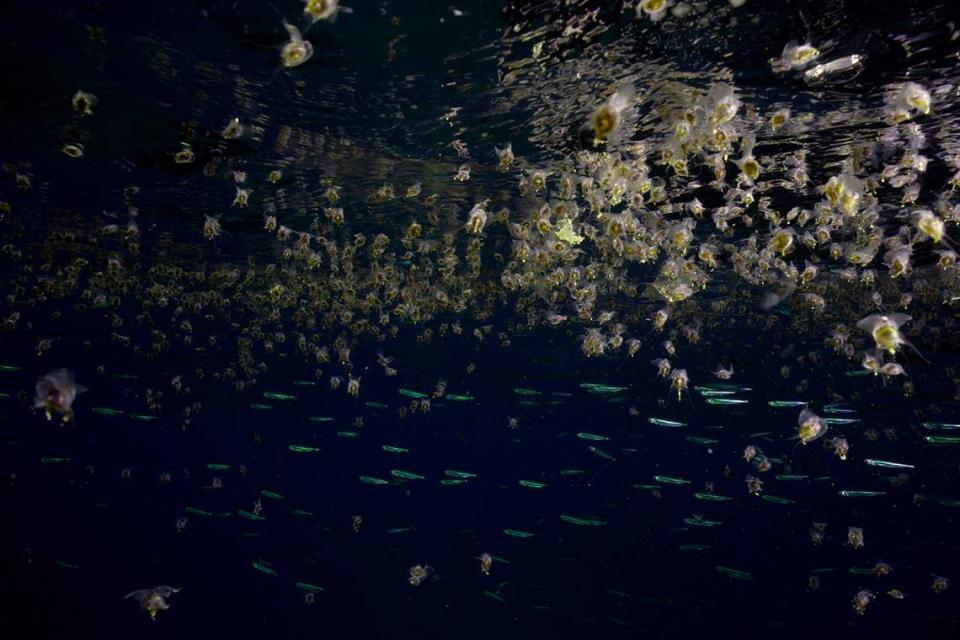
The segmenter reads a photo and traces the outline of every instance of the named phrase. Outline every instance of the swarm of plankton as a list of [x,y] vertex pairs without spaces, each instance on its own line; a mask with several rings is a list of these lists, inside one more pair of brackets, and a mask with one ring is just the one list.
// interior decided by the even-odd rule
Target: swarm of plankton
[[[662,473],[633,456],[617,432],[569,434],[587,466],[628,464],[637,489],[654,498],[683,494],[712,511],[683,518],[681,551],[709,551],[700,530],[728,525],[735,517],[728,504],[747,501],[795,506],[823,485],[842,500],[883,500],[910,481],[916,464],[881,459],[880,445],[910,438],[929,448],[960,444],[960,426],[933,411],[918,429],[867,423],[823,373],[846,371],[845,381],[897,403],[922,392],[913,372],[922,367],[944,371],[938,348],[957,346],[960,273],[954,239],[960,240],[960,147],[955,140],[957,89],[891,78],[880,106],[856,114],[863,133],[822,154],[808,133],[834,124],[833,115],[802,113],[804,106],[750,101],[727,73],[684,86],[652,87],[638,74],[594,73],[592,92],[577,94],[571,146],[561,154],[520,154],[521,141],[486,137],[467,146],[451,126],[448,156],[414,176],[307,175],[291,158],[289,126],[267,145],[254,112],[210,125],[222,144],[254,144],[259,153],[225,163],[200,151],[197,139],[182,140],[165,161],[172,168],[204,165],[191,179],[227,195],[184,233],[193,255],[166,253],[153,221],[140,216],[141,188],[132,185],[123,194],[123,213],[71,226],[51,218],[41,233],[26,214],[43,169],[8,163],[5,191],[21,191],[18,208],[0,201],[3,267],[9,283],[0,321],[0,341],[30,338],[44,363],[58,355],[60,340],[75,339],[66,324],[71,316],[106,326],[116,347],[149,363],[170,354],[189,354],[164,388],[146,390],[144,411],[129,418],[184,430],[196,427],[203,403],[193,390],[212,381],[258,397],[249,410],[269,413],[302,399],[299,387],[349,402],[356,416],[332,438],[365,439],[365,416],[406,418],[486,400],[461,389],[484,361],[458,363],[461,382],[439,379],[431,390],[399,387],[417,362],[387,354],[413,343],[425,353],[451,343],[516,352],[514,338],[543,331],[587,358],[607,362],[625,386],[585,382],[577,391],[591,401],[627,400],[624,416],[639,417],[636,403],[653,393],[659,413],[643,424],[724,457],[715,477],[685,478]],[[872,549],[871,531],[852,516],[849,522],[804,524],[795,537],[812,546],[833,545],[849,557],[849,611],[863,615],[886,600],[944,597],[951,583],[934,565],[911,574],[895,570],[897,548]],[[524,100],[568,70],[561,54],[572,42],[588,48],[608,26],[589,13],[571,16],[554,38],[521,20],[504,37],[504,46],[530,48],[529,57],[503,62],[498,95]],[[83,373],[81,386],[69,369],[37,370],[33,407],[41,428],[95,429],[93,417],[123,416],[123,411],[86,402],[106,386],[106,365],[61,362]],[[390,471],[349,473],[370,491],[400,487],[414,495],[439,487],[510,481],[511,490],[540,494],[586,471],[557,468],[551,477],[488,479],[454,468],[439,476],[400,467],[408,450],[398,438],[379,446]],[[510,575],[523,560],[517,544],[550,531],[547,524],[496,522],[495,532],[461,551],[465,563],[478,561],[482,597],[509,604],[499,573]],[[276,81],[306,82],[321,30],[350,9],[333,0],[306,0],[302,15],[284,19]],[[777,81],[810,88],[858,74],[866,61],[859,53],[836,57],[813,42],[793,40],[774,53],[769,66]],[[775,377],[792,384],[799,399],[764,398],[780,427],[734,434],[703,428],[705,409],[736,421],[737,406],[763,403],[762,390],[739,385],[739,378],[777,362]],[[648,30],[709,15],[698,3],[644,0],[625,4],[631,29]],[[510,435],[531,428],[523,409],[565,402],[565,393],[517,386],[500,428]],[[748,360],[733,340],[746,330],[775,332],[788,356],[763,362]],[[284,495],[262,489],[228,515],[268,527]],[[872,487],[847,486],[843,466],[831,477],[812,477],[809,468],[826,462],[894,471]],[[391,578],[427,590],[448,571],[411,558],[390,570]],[[261,391],[261,379],[281,361],[304,371],[296,393]],[[80,89],[64,100],[81,129],[111,106]],[[555,526],[601,529],[619,516],[613,508],[597,514],[548,513]],[[154,620],[178,588],[163,586],[127,593]],[[196,506],[170,515],[170,536],[201,526],[212,513]],[[246,471],[244,463],[207,464],[204,486],[215,489]],[[241,261],[224,257],[252,219],[263,237]],[[88,162],[94,142],[65,143],[63,163]],[[713,566],[731,580],[761,580],[763,567]],[[802,582],[812,591],[842,578],[812,566]],[[247,564],[263,578],[288,578],[282,568],[262,558]],[[396,399],[366,398],[368,380],[398,386]],[[913,502],[957,508],[958,499],[925,494],[916,489]],[[325,447],[294,441],[288,452],[321,460]],[[361,515],[344,514],[340,525],[359,536],[370,526]],[[296,580],[308,606],[328,587]],[[59,324],[62,336],[38,335],[41,316]],[[713,485],[727,480],[735,491],[723,496]],[[290,204],[301,187],[309,208]],[[945,373],[960,398],[960,381],[951,370]],[[387,533],[415,535],[406,525]],[[3,365],[10,372],[38,364]]]

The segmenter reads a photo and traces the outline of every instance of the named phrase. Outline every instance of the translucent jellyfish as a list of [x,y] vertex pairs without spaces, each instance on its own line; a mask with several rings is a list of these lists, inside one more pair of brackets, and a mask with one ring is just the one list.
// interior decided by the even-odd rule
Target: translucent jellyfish
[[339,0],[305,0],[305,5],[304,12],[313,23],[322,20],[335,21],[339,9]]
[[778,253],[782,258],[793,249],[795,233],[792,228],[785,228],[777,231],[772,237],[770,243],[770,247]]
[[887,315],[874,314],[860,320],[856,325],[861,329],[870,333],[874,340],[877,348],[890,354],[894,355],[903,344],[909,345],[898,328],[910,321],[911,317],[904,314],[894,313]]
[[795,41],[790,41],[783,48],[780,58],[772,61],[772,65],[776,71],[783,72],[791,70],[801,70],[805,68],[820,56],[820,51],[809,43],[799,44]]
[[853,606],[858,614],[864,614],[867,606],[875,599],[875,595],[870,590],[861,590],[853,597]]
[[672,313],[672,307],[665,307],[655,312],[652,321],[655,330],[659,331],[663,330]]
[[771,115],[769,122],[771,130],[775,132],[782,127],[787,124],[790,120],[791,113],[789,109],[779,109]]
[[83,157],[84,153],[84,148],[82,144],[76,143],[70,143],[72,144],[67,144],[62,147],[62,152],[70,157],[75,159]]
[[514,155],[512,149],[512,145],[509,141],[503,148],[496,148],[495,150],[498,157],[498,165],[501,171],[505,171],[509,169],[514,160]]
[[174,154],[174,162],[177,164],[189,164],[194,162],[196,157],[190,144],[186,143],[181,143],[181,150]]
[[716,377],[721,380],[728,380],[732,378],[734,374],[734,370],[733,365],[726,367],[722,365],[718,365],[716,369],[712,372]]
[[[720,132],[725,131],[721,127],[734,118],[741,104],[735,93],[734,87],[725,83],[718,83],[711,86],[706,98],[708,108],[710,125]],[[724,140],[728,136],[724,135]]]
[[[622,122],[623,114],[628,107],[635,91],[632,85],[627,85],[617,89],[609,99],[595,111],[586,127],[593,135],[595,141],[600,141],[609,138]],[[662,0],[645,0],[646,3],[657,2],[662,5],[664,11],[667,3]]]
[[672,369],[671,363],[667,359],[663,358],[659,358],[652,361],[652,362],[658,369],[658,375],[663,378],[668,378]]
[[798,436],[801,443],[805,445],[819,438],[825,434],[828,428],[827,424],[818,416],[808,409],[803,409],[798,419]]
[[671,372],[670,376],[671,386],[677,393],[678,400],[681,399],[682,392],[687,390],[689,381],[687,373],[685,369],[676,369]]
[[491,568],[493,560],[492,556],[488,553],[484,553],[478,558],[480,561],[481,571],[483,575],[489,575]]
[[847,536],[847,546],[858,550],[864,546],[864,534],[862,528],[859,527],[849,526]]
[[902,275],[907,274],[910,268],[910,247],[906,247],[890,251],[884,255],[883,261],[888,267],[891,278],[896,278]]
[[350,375],[347,385],[347,391],[348,395],[355,397],[358,395],[360,386],[360,378],[355,378]]
[[281,59],[283,66],[289,68],[298,66],[308,61],[313,56],[313,45],[308,41],[304,40],[300,31],[294,26],[284,20],[283,24],[290,38],[289,42],[282,47],[281,54]]
[[664,18],[667,10],[671,4],[670,0],[641,0],[636,7],[636,14],[637,18],[641,18],[645,16],[649,17],[652,22],[657,22]]
[[241,123],[238,117],[235,117],[230,120],[221,133],[222,137],[229,140],[241,138],[247,131],[247,128]]
[[65,423],[70,421],[73,415],[72,405],[78,393],[85,392],[87,388],[75,382],[73,372],[66,369],[58,369],[47,374],[39,379],[35,388],[35,408],[43,409],[48,420],[52,420],[54,413],[62,414],[62,421]]
[[849,450],[849,443],[845,438],[837,437],[832,440],[830,444],[836,456],[842,460],[846,461]]
[[946,577],[937,575],[933,575],[933,582],[931,586],[932,590],[936,593],[941,593],[949,589],[950,585],[950,580]]
[[413,586],[419,586],[423,581],[432,577],[435,572],[431,566],[418,564],[413,566],[409,570],[409,575],[408,582]]
[[882,366],[879,359],[875,356],[867,353],[864,356],[861,364],[864,369],[871,372],[875,375],[878,375]]
[[898,363],[890,362],[883,365],[878,371],[886,378],[902,375],[906,375],[904,368]]
[[466,228],[469,233],[474,235],[478,235],[482,233],[487,223],[488,216],[485,207],[485,203],[476,203],[468,215],[468,220],[466,224]]
[[98,102],[97,96],[79,89],[72,98],[72,104],[74,111],[75,111],[82,116],[91,116],[93,113],[93,108]]
[[810,531],[810,537],[812,544],[817,545],[822,544],[825,534],[825,530],[827,527],[827,523],[819,522],[814,522]]
[[945,227],[944,221],[929,210],[923,209],[914,213],[914,217],[915,225],[922,235],[930,239],[935,243],[939,243],[944,239]]
[[906,82],[894,93],[892,108],[893,119],[897,122],[903,122],[909,120],[917,113],[928,115],[931,109],[931,97],[929,92],[920,85],[914,82]]
[[149,589],[142,589],[131,592],[124,596],[124,599],[133,598],[139,602],[141,609],[145,611],[150,615],[151,619],[155,620],[158,612],[162,610],[166,610],[171,607],[165,600],[175,593],[177,593],[182,589],[178,588],[162,585]]
[[248,205],[249,198],[251,191],[250,189],[242,188],[238,186],[236,191],[236,195],[234,200],[232,204],[239,207],[244,208]]
[[221,234],[221,226],[219,220],[219,216],[216,217],[207,215],[204,220],[203,231],[204,237],[208,240],[213,240]]

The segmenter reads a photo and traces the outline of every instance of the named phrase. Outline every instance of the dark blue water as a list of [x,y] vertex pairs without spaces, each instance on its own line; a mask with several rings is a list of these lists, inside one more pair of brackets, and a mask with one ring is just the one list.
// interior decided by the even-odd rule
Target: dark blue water
[[[493,148],[509,141],[530,166],[562,167],[582,145],[576,132],[610,86],[631,75],[647,108],[637,115],[635,140],[657,140],[659,121],[651,104],[724,79],[757,111],[784,103],[815,116],[817,125],[757,144],[766,156],[808,149],[814,186],[835,174],[848,146],[882,130],[863,113],[882,106],[888,85],[910,79],[941,87],[929,125],[931,167],[922,201],[931,207],[944,188],[957,138],[956,49],[944,4],[803,3],[709,2],[702,15],[651,25],[613,3],[353,2],[337,20],[310,28],[313,58],[300,68],[281,69],[278,50],[287,39],[277,10],[294,22],[303,3],[279,2],[11,3],[3,9],[3,76],[0,199],[11,206],[0,218],[2,316],[21,315],[0,337],[0,508],[0,632],[6,638],[289,638],[328,635],[358,638],[639,638],[719,636],[951,638],[960,630],[955,587],[935,594],[933,575],[958,579],[958,444],[930,444],[925,423],[958,423],[956,309],[937,300],[936,290],[957,291],[946,275],[926,290],[919,265],[937,260],[928,247],[917,249],[910,284],[880,276],[885,300],[914,291],[912,350],[899,353],[913,389],[860,372],[860,355],[872,345],[855,328],[873,289],[830,278],[827,315],[811,315],[796,298],[769,314],[757,310],[764,287],[740,283],[728,264],[661,335],[650,330],[649,316],[662,305],[644,288],[658,276],[649,264],[625,269],[642,294],[602,300],[644,345],[634,358],[623,347],[600,358],[585,358],[579,343],[592,323],[572,321],[556,328],[527,320],[550,305],[499,287],[512,239],[502,226],[489,231],[482,268],[448,288],[469,302],[418,323],[394,319],[398,334],[380,340],[314,309],[311,328],[295,309],[336,290],[343,273],[296,271],[263,225],[264,214],[346,245],[357,234],[387,233],[408,283],[435,263],[403,254],[400,239],[415,219],[437,243],[447,231],[464,261],[466,213],[485,196],[524,214],[534,208],[516,195],[518,174],[498,172]],[[771,73],[767,60],[808,33],[828,58],[860,53],[869,61],[855,77],[820,87]],[[772,400],[804,400],[817,410],[842,402],[860,422],[830,427],[852,443],[844,462],[819,442],[796,446],[798,407],[771,408]],[[48,422],[32,405],[37,377],[65,366],[86,386],[69,425]],[[775,460],[763,493],[790,500],[783,504],[747,494],[743,450],[751,443]],[[692,386],[716,381],[710,371],[732,361],[742,405],[714,406]],[[669,336],[692,382],[680,399],[650,363]],[[295,349],[297,330],[326,346],[345,336],[353,369],[318,363]],[[286,334],[270,352],[256,336],[255,375],[238,374],[238,344],[255,327]],[[181,587],[154,622],[124,594],[162,584]],[[535,42],[515,36],[543,25],[549,54],[516,82],[504,79]],[[461,399],[435,398],[428,413],[414,412],[401,388],[430,394],[440,379]],[[328,185],[342,185],[347,223],[333,228],[323,219]],[[435,223],[403,191],[415,181],[442,198]],[[856,335],[857,357],[839,355],[824,342],[841,322]],[[283,307],[265,293],[279,282],[317,284]],[[102,231],[105,224],[126,226],[132,206],[142,235],[134,244]],[[70,109],[77,88],[96,93],[95,116],[80,119]],[[232,208],[235,170],[249,173],[250,208]],[[565,37],[562,28],[595,10],[592,38]],[[131,281],[122,286],[102,280],[108,258],[119,256]],[[202,239],[203,216],[220,214],[225,233],[212,244]],[[821,197],[772,190],[783,212]],[[250,284],[217,285],[217,269],[255,272]],[[435,568],[434,579],[411,587],[407,571],[418,562]],[[368,195],[389,181],[399,198],[375,207]],[[233,116],[253,130],[235,141],[220,135]],[[878,596],[861,617],[850,604],[861,588]],[[866,458],[912,464],[903,479]],[[864,528],[864,549],[845,546],[848,525]],[[476,474],[462,485],[441,484],[446,469]],[[171,160],[186,141],[197,157],[189,166]],[[810,544],[813,522],[828,522],[824,544]],[[891,577],[864,574],[881,560],[894,566]],[[358,398],[344,394],[348,374],[362,379]],[[397,377],[383,375],[379,352],[394,358]],[[463,161],[472,166],[471,182],[451,181]],[[80,141],[84,159],[68,159],[61,147]],[[205,273],[205,279],[169,277],[173,268]],[[430,272],[426,301],[446,285]],[[482,575],[478,555],[495,555],[490,576]],[[841,490],[881,491],[876,497],[843,498]],[[621,387],[612,393],[591,393],[583,382]],[[696,515],[723,524],[705,528],[683,521]],[[17,189],[14,173],[30,175],[32,189]],[[681,326],[699,327],[698,343],[684,339]],[[654,426],[650,416],[680,421],[684,427]],[[720,503],[696,498],[704,491],[733,498]],[[300,582],[322,587],[310,604]],[[575,525],[559,516],[601,521],[599,526]],[[467,144],[471,158],[458,158],[453,140]],[[183,319],[191,321],[194,343],[184,343]],[[244,518],[260,499],[263,521]],[[284,172],[276,186],[264,179],[273,168]],[[330,390],[330,376],[343,376],[344,388]],[[402,482],[392,469],[424,476]],[[740,228],[730,242],[744,243],[750,232]],[[748,573],[736,580],[717,566]],[[211,290],[233,303],[210,302]]]

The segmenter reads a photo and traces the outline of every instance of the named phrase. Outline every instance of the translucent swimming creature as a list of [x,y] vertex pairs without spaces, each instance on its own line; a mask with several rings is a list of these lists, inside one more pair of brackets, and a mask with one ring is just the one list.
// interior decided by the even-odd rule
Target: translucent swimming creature
[[244,188],[238,186],[236,192],[235,198],[232,204],[238,207],[245,208],[247,205],[249,200],[250,194],[252,190]]
[[894,93],[891,108],[891,114],[895,122],[903,122],[909,120],[917,113],[926,115],[930,113],[931,107],[931,97],[929,91],[915,82],[906,82]]
[[347,385],[347,394],[354,397],[358,396],[360,385],[360,378],[358,377],[349,376],[349,379]]
[[775,71],[782,72],[792,70],[801,70],[805,68],[820,56],[820,50],[808,43],[799,44],[795,41],[790,41],[783,48],[780,58],[772,60],[771,63]]
[[671,386],[677,393],[678,401],[682,396],[682,392],[687,390],[689,381],[686,370],[684,369],[676,369],[671,372],[670,376]]
[[174,162],[177,164],[189,164],[195,161],[196,156],[192,149],[191,145],[188,143],[181,143],[181,150],[174,154]]
[[408,582],[413,586],[418,586],[425,580],[434,576],[435,572],[431,566],[418,564],[410,567]]
[[652,365],[653,364],[657,367],[658,371],[658,375],[663,378],[669,378],[672,368],[670,361],[664,358],[659,358],[652,361]]
[[845,461],[849,451],[849,442],[844,438],[838,437],[831,440],[830,445],[837,457]]
[[931,211],[927,209],[923,209],[916,211],[913,215],[914,223],[920,234],[936,243],[943,241],[945,232],[945,222]]
[[811,541],[814,545],[818,545],[822,544],[825,534],[825,530],[827,527],[827,523],[821,522],[814,522],[810,531],[810,537]]
[[146,611],[150,616],[154,621],[159,611],[167,610],[171,607],[166,601],[172,594],[177,593],[182,589],[179,588],[162,585],[149,589],[142,589],[131,592],[124,596],[124,599],[133,598],[137,600],[142,610]]
[[860,527],[849,526],[847,536],[847,545],[854,549],[861,549],[864,545],[864,534],[862,528]]
[[821,418],[808,409],[803,409],[798,418],[798,437],[801,443],[805,445],[821,437],[826,433],[828,426]]
[[664,18],[668,9],[671,4],[671,0],[641,0],[636,6],[636,16],[639,18],[646,16],[653,22],[657,22]]
[[98,100],[96,96],[83,90],[79,90],[72,96],[72,106],[75,112],[76,112],[82,116],[91,116],[93,113],[93,107],[96,106]]
[[238,117],[233,117],[228,123],[222,131],[221,134],[224,139],[231,140],[239,138],[243,136],[247,133],[247,128],[243,125]]
[[495,150],[498,157],[498,165],[501,171],[505,171],[509,169],[514,160],[514,155],[512,149],[512,145],[509,141],[503,148],[496,148]]
[[911,250],[909,246],[889,251],[883,256],[883,262],[888,268],[891,278],[896,278],[903,275],[908,275],[911,267]]
[[859,328],[870,333],[874,340],[877,348],[892,355],[896,354],[901,344],[910,344],[903,337],[898,328],[910,321],[911,317],[904,314],[894,313],[887,315],[874,314],[860,320],[857,324]]
[[478,235],[482,233],[487,223],[487,213],[485,208],[487,201],[475,204],[469,213],[466,228],[469,233],[474,235]]
[[492,567],[493,558],[490,554],[484,553],[478,558],[480,561],[481,571],[483,575],[490,575],[491,565]]
[[[633,97],[634,89],[632,85],[626,85],[617,89],[609,99],[595,111],[585,129],[592,133],[595,142],[606,140],[614,133],[622,121],[624,113]],[[659,3],[665,10],[666,2],[662,0],[644,0],[643,4]]]
[[34,404],[35,408],[43,409],[48,420],[52,420],[54,413],[62,414],[63,423],[69,422],[73,416],[72,405],[77,395],[87,390],[87,388],[75,382],[73,372],[66,369],[58,369],[41,377],[36,384]]
[[878,371],[883,375],[885,379],[901,375],[907,375],[904,369],[900,364],[893,362],[887,362]]
[[299,29],[288,22],[284,20],[283,24],[290,38],[289,42],[284,45],[281,51],[281,59],[283,66],[289,68],[298,66],[308,61],[313,56],[313,44],[303,38]]
[[208,240],[213,240],[221,234],[221,226],[219,220],[219,216],[214,216],[206,215],[203,226],[203,235]]
[[62,147],[63,153],[70,157],[75,158],[79,158],[83,157],[84,153],[84,148],[82,144],[76,143],[70,143],[72,144],[67,144]]
[[723,380],[727,380],[731,379],[734,373],[734,369],[732,365],[725,367],[718,365],[716,369],[714,369],[713,373],[718,379]]
[[862,360],[861,365],[864,369],[876,375],[878,375],[882,366],[879,358],[869,353],[865,353]]
[[875,598],[874,593],[868,590],[862,590],[857,593],[853,599],[853,606],[858,614],[864,614],[866,608]]
[[949,589],[950,585],[950,580],[943,576],[933,574],[933,582],[931,586],[932,590],[936,593],[941,593]]
[[336,20],[338,12],[349,13],[353,11],[347,7],[339,6],[339,0],[304,0],[305,4],[304,12],[312,23],[322,20],[326,20],[333,22]]

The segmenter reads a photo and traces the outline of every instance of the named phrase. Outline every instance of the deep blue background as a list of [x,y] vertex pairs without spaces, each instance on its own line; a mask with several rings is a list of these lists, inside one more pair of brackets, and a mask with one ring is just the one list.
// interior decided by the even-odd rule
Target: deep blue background
[[[956,453],[921,445],[918,411],[960,423],[942,368],[953,355],[939,354],[938,367],[911,366],[918,396],[907,401],[893,389],[842,375],[854,366],[836,358],[803,373],[816,383],[802,399],[776,372],[784,362],[770,344],[816,348],[823,336],[765,336],[746,324],[712,336],[686,360],[695,384],[735,351],[739,383],[754,388],[744,408],[710,407],[698,396],[661,408],[668,385],[655,377],[647,348],[634,360],[586,361],[577,351],[577,336],[564,330],[517,333],[509,350],[496,344],[510,318],[494,317],[495,333],[476,348],[470,334],[481,322],[464,320],[464,335],[416,345],[412,328],[384,347],[402,373],[393,380],[374,371],[376,345],[360,345],[354,361],[370,364],[358,402],[319,386],[294,387],[312,371],[295,361],[275,361],[256,389],[240,393],[208,381],[189,382],[204,410],[181,432],[169,379],[199,366],[186,352],[147,362],[124,353],[109,341],[110,329],[97,316],[70,318],[69,330],[48,320],[49,310],[71,306],[53,301],[30,315],[35,328],[3,334],[0,361],[23,368],[0,376],[0,492],[0,632],[6,638],[273,638],[324,635],[359,638],[535,638],[748,636],[947,638],[959,631],[955,591],[932,595],[930,572],[958,578],[956,509],[914,499],[914,493],[958,498]],[[198,241],[198,219],[221,210],[234,191],[228,180],[202,182],[198,172],[207,159],[263,168],[284,155],[321,166],[288,187],[291,212],[323,191],[316,176],[333,174],[358,192],[383,182],[367,158],[384,156],[398,188],[420,178],[448,181],[450,127],[439,118],[454,104],[462,105],[466,139],[477,155],[510,138],[516,152],[551,158],[575,145],[573,136],[557,135],[554,149],[531,145],[528,104],[488,119],[496,100],[497,39],[516,15],[494,2],[456,3],[469,16],[457,20],[443,3],[352,1],[354,13],[310,32],[317,53],[300,75],[276,73],[276,46],[284,41],[277,14],[261,3],[9,3],[0,26],[7,53],[0,60],[7,87],[0,103],[2,161],[29,162],[40,192],[16,193],[5,175],[3,198],[35,216],[66,209],[85,219],[122,208],[124,186],[140,184],[141,225],[164,239]],[[774,455],[792,455],[796,410],[767,408],[767,399],[798,398],[823,406],[827,390],[864,393],[856,405],[866,427],[897,429],[898,444],[854,438],[852,459],[844,464],[815,447],[798,451],[792,472],[832,478],[818,483],[769,482],[768,492],[797,500],[795,505],[771,504],[745,495],[741,451],[752,442]],[[827,90],[827,100],[870,94],[901,61],[888,29],[898,13],[878,11],[876,3],[846,3],[832,37],[873,52],[875,61],[854,85]],[[738,84],[762,98],[771,78],[765,61],[802,27],[795,12],[751,1],[767,22],[731,35]],[[29,410],[35,377],[64,365],[92,390],[78,399],[76,422],[61,428]],[[362,150],[355,161],[331,168],[302,150],[265,154],[284,123],[310,131],[322,151],[345,137]],[[435,402],[432,413],[397,419],[398,386],[429,392],[440,377],[476,403]],[[255,233],[260,224],[228,212],[222,250],[242,263],[247,254],[269,259],[270,243]],[[80,86],[101,98],[94,120],[84,124],[88,157],[70,165],[58,148],[77,136],[68,98]],[[154,624],[122,595],[157,583],[183,587]],[[224,144],[215,134],[236,113],[267,118],[262,140]],[[861,463],[867,456],[915,463],[918,468],[907,487],[888,488],[878,471]],[[166,412],[156,423],[94,414],[95,405],[144,414],[147,388],[164,390]],[[200,161],[188,170],[169,165],[186,121]],[[622,403],[605,402],[578,387],[584,381],[628,386]],[[408,469],[428,479],[376,487],[357,481],[362,474],[389,478],[389,469]],[[419,562],[435,566],[439,579],[415,589],[406,583],[407,568]],[[575,433],[604,433],[616,463],[596,457]],[[676,33],[660,43],[694,66],[721,52],[685,51]],[[660,499],[632,484],[653,483],[655,473],[688,478],[692,486],[662,486]],[[211,490],[207,463],[245,464],[248,473],[223,472],[224,489]],[[284,501],[263,498],[265,522],[239,518],[263,489],[281,493]],[[868,546],[858,553],[841,546],[848,523],[864,527]],[[895,577],[882,579],[846,573],[882,560],[895,565]],[[880,596],[863,618],[849,604],[857,589],[870,587]],[[459,488],[439,485],[444,469],[471,470],[478,478]],[[707,480],[734,502],[713,504],[692,499]],[[522,406],[515,386],[574,395],[537,397],[541,406]],[[888,489],[888,497],[850,501],[835,494],[844,489]],[[806,534],[812,521],[830,522],[827,544],[814,549]],[[484,552],[510,560],[484,578],[474,557]],[[694,513],[725,522],[722,527],[684,529],[682,519]],[[603,518],[605,527],[582,528],[559,521],[560,514]],[[814,25],[830,24],[835,8],[803,4]],[[688,421],[684,430],[661,429],[645,423],[652,414]],[[809,570],[832,566],[818,593],[806,590]],[[735,582],[713,568],[719,564],[749,571],[756,580]],[[313,607],[304,605],[300,580],[324,586]],[[39,358],[33,352],[37,338],[59,336],[54,351]],[[356,439],[337,437],[360,414],[365,425]],[[404,32],[395,62],[386,63],[386,42]],[[280,576],[261,575],[250,566],[258,558],[271,562]],[[265,400],[263,390],[296,393],[295,402]],[[104,29],[105,45],[91,44],[85,24]],[[205,518],[184,513],[187,505],[232,516]],[[504,527],[534,531],[530,540],[503,536]],[[686,434],[720,439],[710,448],[684,440]],[[909,594],[901,603],[881,594],[895,585]],[[318,446],[318,454],[292,454],[291,443]],[[520,478],[547,482],[539,492],[516,485]],[[678,544],[709,543],[709,551],[681,552]],[[69,456],[69,464],[41,464],[41,456]],[[411,449],[403,456],[384,453],[382,443]],[[513,189],[513,181],[490,176],[488,184]],[[271,413],[249,409],[257,401],[275,405]],[[358,228],[375,229],[383,221],[362,218]],[[299,11],[299,2],[278,7],[289,17]],[[507,430],[508,416],[520,416],[520,430]],[[190,517],[185,532],[174,530],[179,515]],[[390,406],[382,411],[362,406],[370,399]],[[501,603],[483,595],[500,584]],[[927,17],[942,18],[945,10],[933,3]],[[355,513],[365,520],[358,534],[350,526]],[[584,475],[560,476],[564,468],[584,469]],[[160,487],[159,473],[172,473],[172,483]],[[380,7],[401,19],[393,28]],[[768,441],[747,435],[773,431]]]

